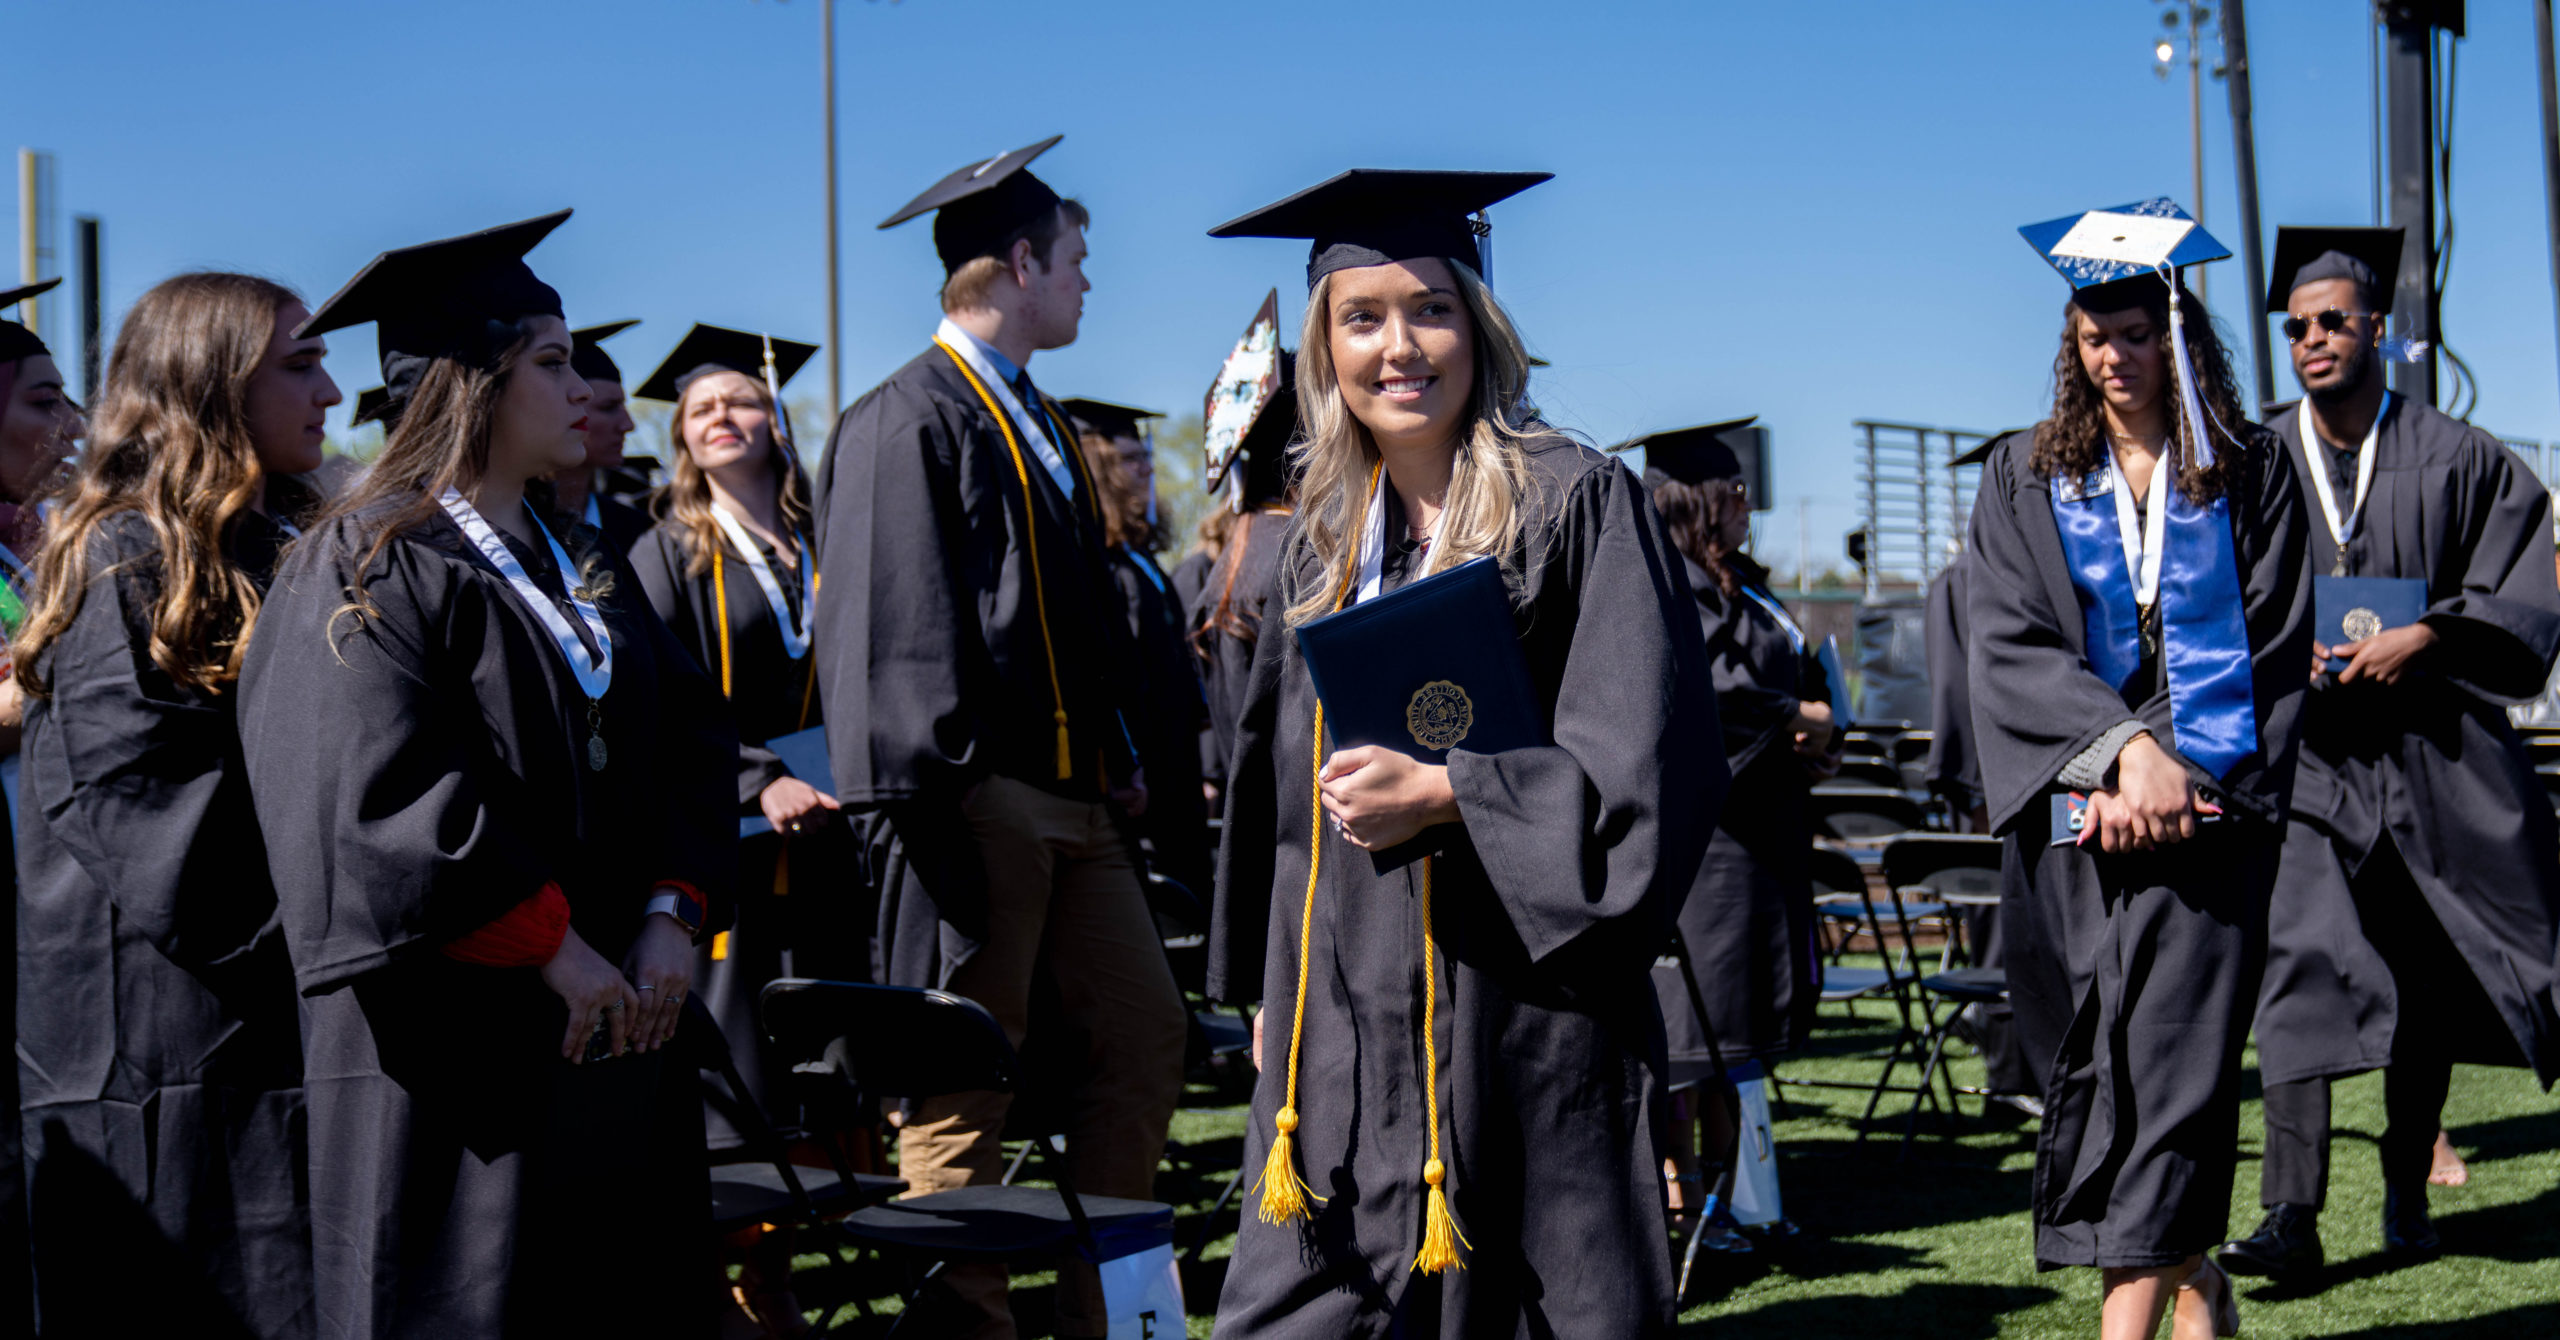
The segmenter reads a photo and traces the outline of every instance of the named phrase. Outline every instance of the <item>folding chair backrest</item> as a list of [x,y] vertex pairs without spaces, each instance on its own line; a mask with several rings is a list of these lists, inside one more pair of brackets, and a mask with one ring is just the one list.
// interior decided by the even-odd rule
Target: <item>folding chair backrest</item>
[[1146,899],[1161,938],[1168,940],[1206,934],[1209,919],[1203,899],[1183,883],[1150,871],[1144,882]]
[[1920,805],[1897,788],[1828,783],[1813,788],[1809,802],[1817,832],[1839,840],[1858,841],[1895,835],[1923,827],[1926,817]]
[[1816,846],[1811,849],[1810,868],[1812,882],[1817,892],[1847,893],[1863,896],[1867,889],[1866,879],[1853,858],[1837,850]]
[[1881,869],[1888,886],[1898,889],[1921,887],[1940,893],[1965,892],[1997,892],[2003,845],[2000,839],[1986,835],[1912,834],[1887,843],[1881,857]]
[[1850,757],[1843,760],[1836,774],[1837,781],[1888,789],[1900,789],[1904,783],[1899,767],[1886,761],[1880,756]]
[[1012,1091],[1018,1082],[1017,1056],[999,1024],[976,1001],[934,990],[784,977],[767,984],[760,997],[762,1020],[767,1034],[794,1065],[840,1059],[852,1081],[873,1097],[918,1098],[976,1090]]

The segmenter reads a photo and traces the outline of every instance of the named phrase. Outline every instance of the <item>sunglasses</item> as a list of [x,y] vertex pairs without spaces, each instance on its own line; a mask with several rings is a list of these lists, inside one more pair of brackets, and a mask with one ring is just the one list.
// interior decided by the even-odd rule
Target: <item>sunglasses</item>
[[2343,311],[2334,307],[2318,313],[2315,318],[2307,319],[2296,316],[2288,316],[2281,327],[2289,343],[2298,343],[2306,337],[2315,323],[2324,333],[2336,333],[2344,329],[2351,318],[2372,316],[2372,313]]

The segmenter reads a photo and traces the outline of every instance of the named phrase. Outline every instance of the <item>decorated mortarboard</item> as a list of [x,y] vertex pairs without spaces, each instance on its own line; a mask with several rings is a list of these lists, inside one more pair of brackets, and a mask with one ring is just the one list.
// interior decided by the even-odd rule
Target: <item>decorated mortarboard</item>
[[1072,398],[1058,402],[1082,428],[1108,438],[1131,438],[1151,442],[1145,421],[1163,417],[1161,412],[1088,398]]
[[623,378],[618,365],[601,346],[601,342],[641,323],[636,319],[604,323],[572,331],[572,367],[583,377],[591,381],[621,382]]
[[884,230],[935,210],[934,236],[937,252],[949,274],[976,257],[994,255],[1018,229],[1042,220],[1064,203],[1054,190],[1026,169],[1027,165],[1064,138],[1055,134],[1043,141],[955,170],[876,226]]
[[[1277,288],[1272,289],[1262,301],[1240,339],[1229,352],[1204,400],[1204,483],[1211,492],[1230,491],[1230,473],[1254,431],[1286,387],[1288,360],[1279,344]],[[1240,471],[1233,482],[1241,484]]]
[[2265,309],[2270,314],[2287,314],[2292,291],[2306,284],[2329,279],[2350,279],[2364,287],[2375,315],[2389,315],[2404,250],[2404,229],[2397,227],[2318,227],[2280,226],[2277,232]]
[[432,359],[444,357],[487,368],[521,337],[520,319],[535,315],[561,316],[564,310],[557,292],[535,275],[522,258],[572,214],[566,209],[547,215],[457,237],[387,251],[376,256],[292,333],[299,339],[370,322],[377,326],[377,343],[389,402],[403,405]]
[[[39,337],[13,319],[0,317],[0,362],[11,362],[37,355],[49,354],[49,350]],[[0,292],[0,312],[9,312],[22,302],[48,292],[63,281],[57,277]]]
[[736,372],[762,381],[768,344],[773,362],[773,389],[777,394],[818,351],[817,345],[767,337],[760,334],[697,323],[632,395],[643,400],[679,401],[688,387],[700,377],[720,372]]
[[1462,261],[1484,276],[1488,267],[1483,241],[1490,227],[1477,218],[1486,208],[1552,178],[1553,173],[1353,169],[1209,230],[1212,237],[1304,238],[1310,241],[1309,286],[1334,271],[1433,257]]
[[2232,254],[2169,197],[2157,198],[2023,226],[2017,231],[2071,286],[2081,308],[2097,312],[2119,311],[2140,299],[2140,279],[2164,282],[2163,271],[2227,258]]
[[1643,448],[1645,455],[1645,480],[1648,490],[1666,483],[1697,484],[1716,479],[1738,479],[1744,481],[1756,509],[1768,508],[1765,429],[1755,428],[1757,415],[1718,422],[1645,434],[1609,448],[1613,453]]

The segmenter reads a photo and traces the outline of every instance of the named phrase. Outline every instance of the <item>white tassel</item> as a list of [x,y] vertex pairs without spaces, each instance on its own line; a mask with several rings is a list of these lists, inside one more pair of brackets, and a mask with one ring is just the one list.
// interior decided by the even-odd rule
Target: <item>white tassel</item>
[[2191,445],[2192,462],[2199,471],[2211,469],[2215,459],[2214,452],[2204,428],[2205,416],[2197,388],[2197,380],[2184,329],[2184,316],[2179,299],[2179,286],[2173,274],[2169,286],[2169,315],[2179,391],[2179,409],[2185,433]]

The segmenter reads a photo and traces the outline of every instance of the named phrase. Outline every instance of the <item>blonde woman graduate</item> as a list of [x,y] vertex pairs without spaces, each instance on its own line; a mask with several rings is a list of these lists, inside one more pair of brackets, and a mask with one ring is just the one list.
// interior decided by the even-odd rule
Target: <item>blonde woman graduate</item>
[[[1233,1337],[1659,1335],[1673,1320],[1660,1145],[1663,1030],[1650,979],[1727,783],[1705,650],[1680,560],[1636,475],[1522,410],[1528,354],[1486,284],[1474,213],[1546,178],[1542,173],[1350,172],[1215,230],[1214,235],[1311,238],[1310,294],[1298,362],[1304,484],[1245,700],[1227,802],[1211,992],[1267,1002],[1247,1161],[1258,1173],[1220,1303],[1218,1335]],[[1459,742],[1437,766],[1385,747],[1338,748],[1327,737],[1298,633],[1312,622],[1480,557],[1499,563],[1512,619],[1545,744],[1479,754]],[[1373,852],[1431,853],[1384,869]]]

